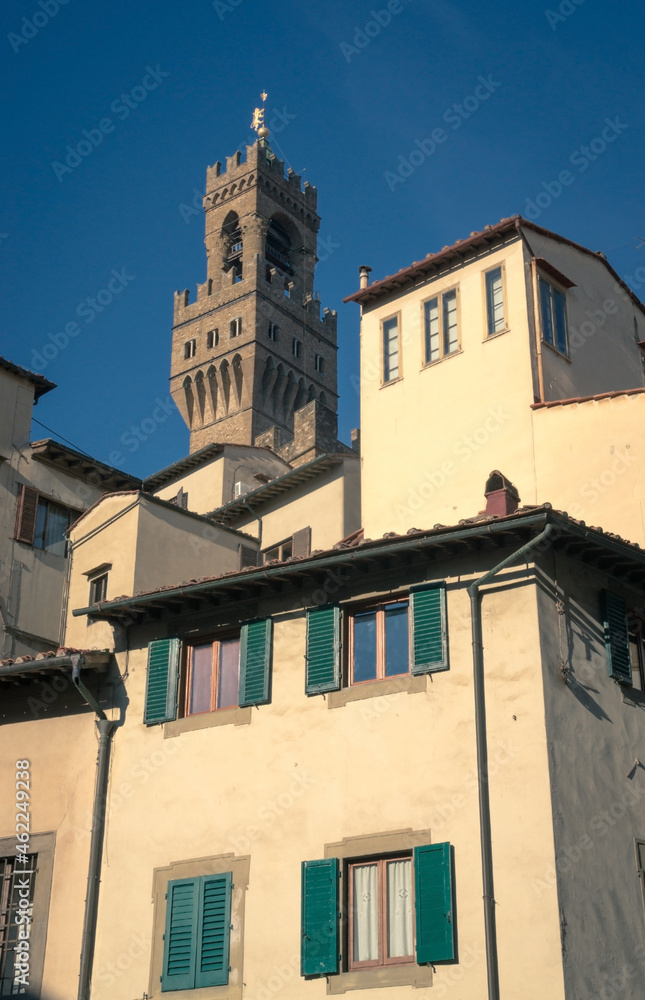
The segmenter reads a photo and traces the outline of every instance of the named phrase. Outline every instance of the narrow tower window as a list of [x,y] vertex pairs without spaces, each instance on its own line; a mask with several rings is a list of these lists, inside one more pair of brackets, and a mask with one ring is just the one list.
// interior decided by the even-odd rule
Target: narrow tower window
[[487,334],[491,335],[505,329],[503,285],[503,274],[501,266],[487,272],[485,276],[486,288],[487,330]]
[[270,322],[268,328],[268,337],[270,341],[276,342],[278,338],[278,334],[279,328],[276,323]]
[[301,358],[302,354],[302,343],[299,339],[294,337],[292,340],[292,353],[295,358]]
[[325,368],[324,359],[321,355],[317,354],[314,357],[314,366],[315,370],[321,374],[325,372]]
[[211,349],[219,344],[219,333],[217,329],[215,329],[208,332],[207,331],[206,342],[207,349]]
[[189,359],[193,358],[196,354],[196,350],[197,344],[196,339],[192,339],[184,343],[184,358]]
[[242,317],[237,317],[230,321],[230,337],[233,338],[241,335],[242,331]]

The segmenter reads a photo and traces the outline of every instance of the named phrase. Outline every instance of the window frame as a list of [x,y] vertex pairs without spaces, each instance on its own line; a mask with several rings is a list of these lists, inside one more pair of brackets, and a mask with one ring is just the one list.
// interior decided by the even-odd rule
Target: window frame
[[184,360],[190,360],[196,356],[197,350],[197,343],[196,338],[192,338],[184,342]]
[[[39,493],[37,498],[33,538],[31,544],[34,549],[67,558],[69,547],[69,541],[65,536],[71,525],[82,513],[53,498]],[[52,545],[63,544],[65,550],[61,553],[56,552],[52,546],[47,544],[47,536],[52,507],[57,507],[66,512],[67,516],[67,525],[63,534],[63,538]],[[45,519],[42,534],[43,544],[39,544],[40,538],[38,534],[39,518],[39,512],[42,506],[46,508]]]
[[[502,261],[485,269],[482,273],[482,289],[484,308],[484,341],[488,341],[500,335],[509,331],[506,271],[505,261]],[[488,289],[488,275],[497,270],[501,270],[503,313],[503,325],[501,329],[492,331],[489,330],[489,323],[490,317],[489,312]]]
[[[412,849],[405,852],[343,859],[343,873],[345,880],[344,898],[342,902],[342,909],[345,914],[344,929],[344,948],[346,971],[352,972],[364,969],[387,968],[416,964],[415,940],[416,934],[413,857]],[[378,894],[378,928],[379,958],[375,960],[358,961],[353,958],[354,948],[354,931],[353,908],[354,887],[353,868],[372,864],[377,864]],[[387,957],[388,909],[387,878],[387,863],[401,860],[409,860],[412,903],[412,936],[413,948],[411,956]]]
[[[631,652],[631,647],[636,645],[636,662],[634,662],[634,657],[630,655],[632,671],[632,687],[645,693],[645,623],[640,615],[636,614],[628,609],[627,615],[628,629],[628,638]],[[638,684],[634,683],[634,678],[638,678]]]
[[[403,376],[402,334],[402,312],[400,310],[381,318],[379,327],[380,333],[380,362],[381,384],[383,386],[390,385],[400,380]],[[386,360],[385,343],[385,324],[392,320],[396,320],[397,336],[397,351],[398,359],[397,374],[392,378],[386,378],[386,371],[385,364]]]
[[[570,360],[568,328],[567,289],[553,278],[547,277],[538,267],[537,274],[538,309],[541,341],[563,358]],[[558,344],[558,336],[556,320],[554,291],[562,295],[564,304],[564,333],[565,347],[564,351]],[[545,336],[544,320],[542,302],[542,282],[549,288],[550,311],[554,342],[549,341]]]
[[[181,686],[179,703],[181,707],[181,714],[178,718],[189,719],[225,712],[239,710],[239,691],[241,660],[241,628],[233,628],[220,631],[215,636],[210,635],[193,639],[184,643],[183,660],[180,680]],[[211,696],[209,709],[196,712],[189,712],[192,691],[193,669],[193,655],[195,648],[211,645]],[[237,699],[235,705],[221,707],[217,705],[221,665],[220,664],[221,643],[237,639],[239,645],[238,660],[238,668]]]
[[[244,950],[245,906],[250,874],[250,855],[223,854],[210,857],[172,862],[167,867],[153,869],[153,908],[150,975],[148,989],[149,1000],[195,1000],[202,997],[211,1000],[242,1000],[244,973]],[[161,983],[164,955],[164,936],[166,923],[166,895],[169,881],[189,879],[225,874],[232,873],[233,890],[231,901],[231,928],[229,942],[229,985],[190,988],[162,992]]]
[[321,374],[325,374],[325,360],[322,354],[315,353],[314,356],[314,370]]
[[219,328],[214,328],[206,333],[206,348],[210,350],[219,345]]
[[279,326],[277,323],[270,321],[269,323],[267,335],[269,340],[274,343],[276,343],[278,339],[279,330]]
[[293,335],[292,340],[292,356],[298,360],[302,358],[303,341]]
[[89,602],[91,606],[95,605],[106,599],[107,595],[107,588],[109,572],[103,571],[96,575],[89,578],[90,590]]
[[[56,837],[55,833],[32,834],[29,844],[29,853],[37,856],[36,871],[33,880],[32,922],[30,926],[30,964],[29,989],[34,997],[39,997],[41,992],[48,924],[53,870],[55,841]],[[0,857],[15,860],[15,836],[0,839]]]
[[[267,549],[261,550],[262,564],[268,563],[272,559],[278,559],[282,561],[291,557],[293,553],[293,534],[287,538],[279,542],[274,544]],[[268,554],[275,550],[279,550],[279,554],[270,558],[267,558]],[[284,547],[291,547],[291,550],[288,555],[284,555]]]
[[233,339],[238,337],[242,335],[242,316],[237,316],[230,320],[229,325],[229,339]]
[[[456,283],[427,297],[421,303],[421,325],[422,337],[421,341],[422,355],[422,368],[426,368],[439,363],[447,358],[452,357],[462,352],[461,329],[461,307],[460,284]],[[444,296],[455,293],[457,325],[457,347],[451,351],[445,351],[444,309],[443,302]],[[438,303],[439,331],[439,356],[431,360],[428,359],[429,340],[426,325],[426,305],[436,299]]]
[[[410,617],[410,607],[409,596],[400,596],[390,599],[380,600],[376,602],[372,601],[363,604],[351,605],[343,609],[345,621],[345,641],[344,645],[347,651],[343,673],[343,687],[353,688],[365,684],[373,684],[384,681],[396,680],[411,675],[411,646],[408,638],[408,670],[401,673],[389,675],[385,674],[386,662],[385,656],[386,650],[386,639],[385,612],[387,607],[397,604],[406,605],[407,609],[407,631],[409,637],[411,628]],[[356,614],[367,613],[372,610],[376,611],[376,676],[362,681],[354,681],[354,622]]]

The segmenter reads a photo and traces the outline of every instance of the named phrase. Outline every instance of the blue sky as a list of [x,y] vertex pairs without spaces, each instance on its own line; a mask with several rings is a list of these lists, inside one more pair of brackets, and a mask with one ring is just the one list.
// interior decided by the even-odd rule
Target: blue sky
[[[203,215],[190,207],[203,190],[206,167],[251,140],[250,117],[262,88],[269,92],[267,121],[274,120],[273,149],[318,189],[323,244],[316,282],[323,304],[339,311],[340,437],[358,424],[358,307],[340,301],[358,286],[358,264],[369,263],[378,278],[506,216],[539,212],[538,223],[606,254],[641,297],[645,294],[645,230],[642,163],[644,159],[642,80],[645,7],[637,0],[608,5],[600,0],[567,0],[551,5],[513,0],[394,0],[373,4],[359,0],[270,4],[251,0],[118,0],[82,4],[80,0],[5,0],[0,13],[1,81],[5,101],[0,212],[0,256],[3,307],[0,353],[17,363],[40,370],[60,386],[38,404],[33,417],[79,448],[143,477],[188,452],[188,432],[177,412],[158,404],[167,400],[173,292],[204,281]],[[85,139],[87,155],[72,157],[65,171],[66,150]],[[558,191],[557,177],[566,169],[574,179]],[[34,424],[33,437],[54,436]]]

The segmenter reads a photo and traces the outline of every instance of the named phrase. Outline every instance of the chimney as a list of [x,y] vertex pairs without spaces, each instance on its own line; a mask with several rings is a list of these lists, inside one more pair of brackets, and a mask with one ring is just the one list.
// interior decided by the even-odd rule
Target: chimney
[[369,281],[369,275],[372,270],[372,268],[366,265],[360,265],[359,268],[359,277],[360,289],[364,289],[368,287]]
[[490,475],[485,485],[486,509],[482,512],[487,516],[504,516],[516,512],[518,508],[520,499],[517,489],[500,471],[494,470]]

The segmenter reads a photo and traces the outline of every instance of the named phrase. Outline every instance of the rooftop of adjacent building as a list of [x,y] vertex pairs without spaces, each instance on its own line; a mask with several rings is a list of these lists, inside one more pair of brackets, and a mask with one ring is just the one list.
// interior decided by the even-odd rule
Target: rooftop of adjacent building
[[32,383],[35,390],[34,395],[35,401],[48,392],[56,388],[56,384],[46,378],[42,374],[35,373],[0,356],[0,369],[11,373]]
[[428,253],[423,260],[414,262],[391,275],[365,285],[371,269],[365,266],[361,268],[363,287],[343,299],[345,303],[356,302],[362,305],[372,305],[378,300],[414,284],[420,278],[430,275],[451,262],[465,262],[472,253],[485,248],[493,249],[500,238],[513,233],[520,237],[524,229],[529,229],[536,233],[567,245],[601,262],[638,307],[645,313],[645,306],[613,268],[602,251],[594,251],[559,234],[540,226],[518,214],[501,220],[497,223],[486,225],[481,231],[474,231],[467,237],[444,247],[439,251]]

